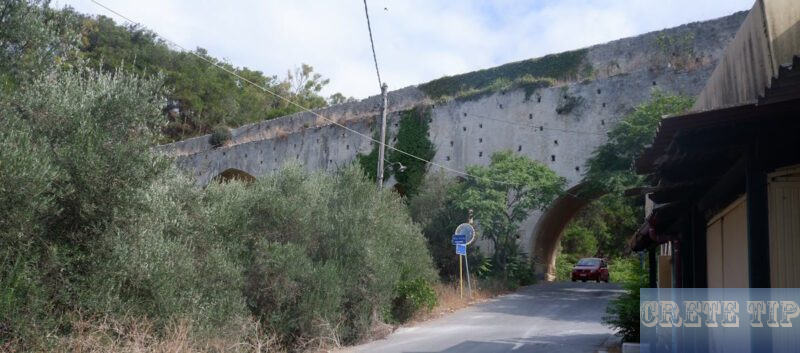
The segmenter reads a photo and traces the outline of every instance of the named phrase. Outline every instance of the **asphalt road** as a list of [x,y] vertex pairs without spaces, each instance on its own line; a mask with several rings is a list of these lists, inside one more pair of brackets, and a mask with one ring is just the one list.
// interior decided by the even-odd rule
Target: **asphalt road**
[[513,294],[505,295],[461,310],[449,315],[411,327],[400,328],[386,338],[363,345],[350,348],[347,352],[417,353],[428,352],[434,353],[553,352],[591,352],[604,351],[607,344],[615,338],[612,331],[599,323],[605,312],[607,301],[621,293],[619,285],[602,283],[560,282],[539,284],[522,288]]

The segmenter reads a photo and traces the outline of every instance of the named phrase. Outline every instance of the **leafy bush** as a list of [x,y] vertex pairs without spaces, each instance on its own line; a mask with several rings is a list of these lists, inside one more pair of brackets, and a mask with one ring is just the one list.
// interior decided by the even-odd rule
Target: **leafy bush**
[[[435,154],[435,147],[429,136],[429,126],[430,108],[422,106],[401,112],[397,141],[394,147],[398,149],[426,160],[432,159]],[[427,163],[394,150],[389,150],[387,158],[390,162],[401,164],[407,168],[402,172],[396,169],[399,165],[394,165],[395,176],[403,195],[410,197],[416,195],[425,177],[427,170]]]
[[625,342],[639,342],[640,338],[640,320],[639,316],[640,294],[640,288],[645,288],[647,285],[647,278],[646,271],[639,266],[636,266],[633,272],[623,272],[625,276],[622,281],[625,292],[619,297],[610,301],[607,308],[607,315],[602,318],[603,324],[615,330],[617,335],[622,337]]
[[229,128],[223,126],[219,126],[214,128],[209,138],[209,142],[214,148],[222,147],[226,142],[231,140],[232,134]]
[[511,82],[522,77],[532,77],[559,80],[577,79],[585,69],[585,58],[588,51],[584,49],[580,49],[517,62],[507,64],[496,67],[453,76],[449,76],[434,80],[419,86],[421,90],[434,99],[472,95],[477,92],[485,91],[489,87],[494,86],[495,92],[505,82]]
[[556,260],[556,279],[560,281],[564,281],[571,280],[572,269],[579,259],[579,256],[572,254],[562,252],[557,255]]
[[391,313],[393,319],[401,322],[405,322],[409,319],[418,311],[424,309],[430,311],[436,304],[436,294],[430,283],[420,278],[412,280],[403,281],[398,284],[395,290],[395,297],[393,301]]
[[635,278],[641,269],[640,266],[640,260],[635,256],[628,256],[614,259],[609,262],[609,278],[610,282],[623,283],[631,278]]
[[236,183],[209,186],[212,198],[219,198],[229,205],[222,208],[226,215],[238,211],[243,215],[232,215],[236,221],[224,222],[218,231],[243,243],[246,278],[244,288],[247,305],[266,327],[273,329],[289,344],[320,334],[320,327],[331,328],[326,336],[334,335],[345,344],[365,337],[373,323],[382,319],[376,315],[393,302],[398,282],[417,280],[432,281],[435,276],[424,240],[418,227],[410,219],[401,198],[389,190],[377,191],[359,168],[348,168],[336,174],[310,173],[295,166],[247,185]]

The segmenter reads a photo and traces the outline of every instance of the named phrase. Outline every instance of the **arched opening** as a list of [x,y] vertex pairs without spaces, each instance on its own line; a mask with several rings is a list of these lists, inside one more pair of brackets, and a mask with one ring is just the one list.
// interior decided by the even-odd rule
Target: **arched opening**
[[588,191],[587,183],[581,183],[571,188],[563,195],[557,198],[543,214],[537,223],[533,231],[531,252],[536,260],[535,271],[538,277],[550,281],[555,280],[555,272],[556,252],[558,248],[562,232],[572,219],[585,207],[593,201],[601,197],[602,193]]
[[214,178],[213,180],[221,183],[225,183],[233,180],[247,182],[253,182],[256,178],[250,174],[241,170],[233,168],[229,168],[224,171]]

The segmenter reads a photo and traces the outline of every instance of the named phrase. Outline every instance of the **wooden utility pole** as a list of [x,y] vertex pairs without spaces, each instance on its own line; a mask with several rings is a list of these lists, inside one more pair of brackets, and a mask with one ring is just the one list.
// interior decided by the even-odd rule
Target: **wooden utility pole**
[[385,147],[387,116],[387,111],[388,97],[387,99],[388,86],[385,82],[381,87],[382,102],[381,117],[381,129],[378,160],[377,171],[377,183],[379,191],[383,188],[384,170]]

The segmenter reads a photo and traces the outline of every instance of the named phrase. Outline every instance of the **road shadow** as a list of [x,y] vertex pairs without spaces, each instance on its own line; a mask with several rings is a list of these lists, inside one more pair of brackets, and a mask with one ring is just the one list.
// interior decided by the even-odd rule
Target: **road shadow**
[[540,336],[528,338],[516,338],[493,341],[476,341],[470,340],[464,341],[440,351],[408,351],[403,353],[466,353],[509,352],[519,353],[538,352],[568,353],[591,352],[595,352],[599,349],[604,349],[608,341],[616,339],[613,335],[605,333],[600,334],[574,334],[559,336]]

